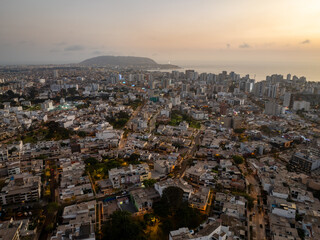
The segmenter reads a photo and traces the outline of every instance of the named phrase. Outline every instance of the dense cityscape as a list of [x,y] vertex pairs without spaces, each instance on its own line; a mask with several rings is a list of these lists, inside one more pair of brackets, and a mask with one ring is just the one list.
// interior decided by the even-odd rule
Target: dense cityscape
[[9,66],[0,68],[0,141],[0,239],[49,239],[53,240],[78,239],[220,239],[320,239],[320,109],[320,82],[308,82],[306,77],[274,74],[261,81],[257,81],[248,75],[242,76],[234,72],[204,73],[188,70],[150,71],[136,67],[100,67],[44,65],[40,66]]
[[272,0],[266,1],[244,0],[94,0],[53,0],[2,0],[0,4],[0,240],[320,240],[320,0]]

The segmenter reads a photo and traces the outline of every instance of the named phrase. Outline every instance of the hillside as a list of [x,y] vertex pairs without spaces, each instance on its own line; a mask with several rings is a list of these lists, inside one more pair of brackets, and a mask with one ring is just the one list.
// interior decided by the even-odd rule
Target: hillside
[[169,69],[178,68],[177,66],[169,64],[159,64],[157,63],[153,60],[149,58],[142,57],[124,56],[100,56],[88,59],[87,59],[79,63],[80,65],[91,66],[109,66],[130,67],[136,67],[152,69],[158,69],[156,68],[165,69]]

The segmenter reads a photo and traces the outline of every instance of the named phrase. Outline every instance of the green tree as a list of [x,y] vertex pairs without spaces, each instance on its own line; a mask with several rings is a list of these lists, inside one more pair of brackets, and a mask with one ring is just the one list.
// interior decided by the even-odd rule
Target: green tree
[[53,231],[54,227],[53,223],[51,223],[45,226],[45,231],[48,232],[48,233]]
[[82,138],[86,137],[87,133],[86,135],[86,132],[82,131],[80,131],[76,134],[78,134],[78,136]]
[[143,181],[144,186],[147,187],[153,187],[154,185],[157,181],[154,179],[147,179]]
[[234,132],[238,134],[240,134],[244,133],[246,129],[244,128],[238,128],[233,130],[235,131]]
[[243,163],[244,162],[244,158],[243,157],[238,155],[235,155],[231,158],[233,158],[234,163],[238,165]]
[[141,154],[133,153],[132,153],[128,159],[129,163],[133,163],[134,164],[139,163],[140,155]]
[[99,163],[99,162],[96,158],[92,157],[90,157],[84,160],[84,161],[86,165],[90,165],[93,166]]
[[196,228],[202,221],[202,216],[199,210],[191,208],[188,204],[188,202],[183,200],[183,190],[177,187],[167,187],[163,192],[162,197],[160,201],[154,204],[154,212],[159,218],[160,216],[161,224],[160,226],[164,234],[169,234],[170,231],[183,227]]
[[144,234],[144,233],[141,226],[138,222],[139,221],[134,220],[129,212],[123,211],[116,211],[110,216],[111,218],[106,224],[104,227],[103,232],[103,238],[101,239],[116,240],[125,240],[130,239],[134,240],[139,239],[145,239]]
[[58,203],[54,202],[50,202],[47,207],[48,214],[49,213],[51,214],[58,210],[59,206]]
[[178,187],[168,187],[163,191],[163,195],[162,197],[167,204],[169,207],[170,205],[170,210],[176,210],[183,202],[183,193],[184,193],[182,189]]

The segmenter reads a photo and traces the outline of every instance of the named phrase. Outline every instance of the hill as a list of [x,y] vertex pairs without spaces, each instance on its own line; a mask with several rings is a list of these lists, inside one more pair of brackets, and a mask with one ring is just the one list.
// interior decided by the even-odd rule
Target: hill
[[153,60],[149,58],[144,57],[122,56],[99,56],[93,58],[87,59],[79,63],[80,65],[91,66],[109,66],[114,67],[112,66],[127,67],[134,67],[138,68],[155,69],[159,68],[162,69],[168,69],[179,68],[179,67],[174,65],[168,64],[159,64],[157,63]]

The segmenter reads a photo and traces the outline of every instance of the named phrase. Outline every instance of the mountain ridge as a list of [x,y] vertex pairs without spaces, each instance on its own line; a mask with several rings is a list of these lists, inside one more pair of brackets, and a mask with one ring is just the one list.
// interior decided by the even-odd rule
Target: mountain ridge
[[79,63],[79,65],[92,66],[110,66],[131,67],[137,67],[146,68],[153,69],[151,68],[170,69],[178,68],[180,67],[174,65],[168,64],[159,64],[152,59],[150,58],[145,57],[125,56],[119,56],[105,55],[103,56],[99,56],[87,59]]

